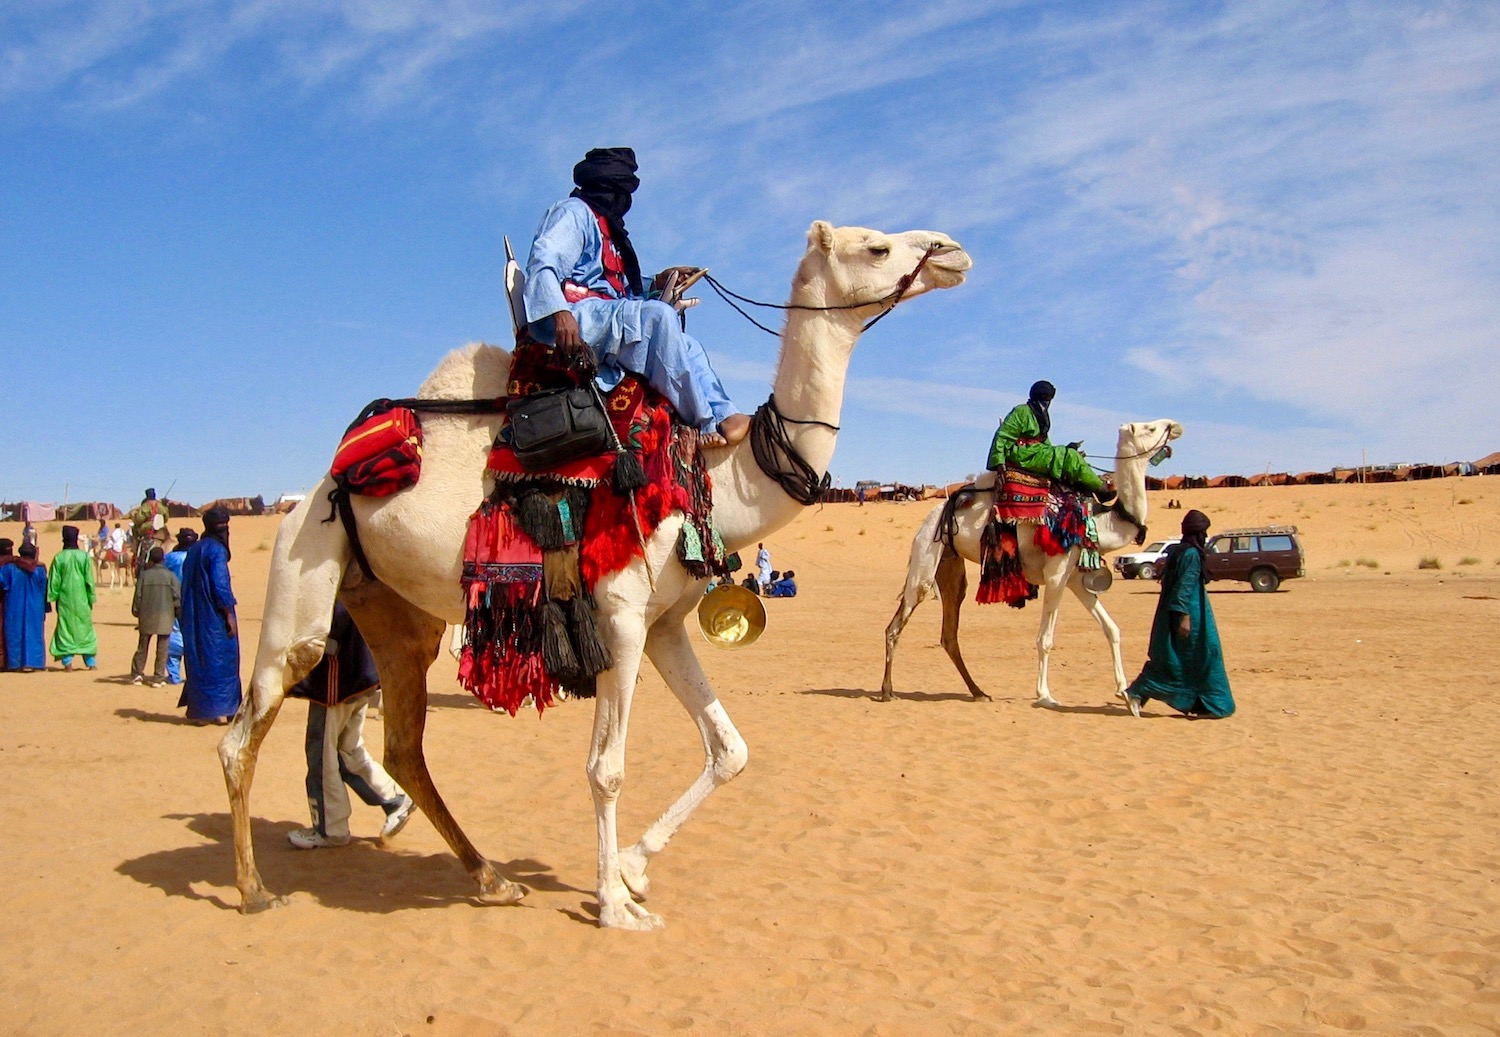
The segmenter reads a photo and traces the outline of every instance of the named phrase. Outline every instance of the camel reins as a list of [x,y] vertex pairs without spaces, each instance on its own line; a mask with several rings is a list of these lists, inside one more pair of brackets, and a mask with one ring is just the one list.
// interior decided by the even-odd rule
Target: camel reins
[[813,419],[804,420],[788,418],[778,409],[773,392],[752,417],[750,435],[752,453],[757,464],[765,474],[779,485],[792,499],[805,506],[819,502],[832,481],[828,472],[820,474],[800,455],[791,442],[787,429],[787,424],[818,425],[838,433],[839,426]]
[[737,301],[751,306],[784,311],[798,310],[816,312],[826,312],[858,309],[874,305],[891,304],[863,325],[861,333],[867,331],[892,311],[910,289],[925,266],[938,249],[938,245],[932,245],[925,251],[913,269],[899,279],[896,286],[889,294],[873,300],[832,306],[813,306],[798,304],[776,304],[755,300],[732,291],[711,275],[705,273],[702,279],[732,308],[756,327],[774,336],[780,333],[761,323],[739,305]]

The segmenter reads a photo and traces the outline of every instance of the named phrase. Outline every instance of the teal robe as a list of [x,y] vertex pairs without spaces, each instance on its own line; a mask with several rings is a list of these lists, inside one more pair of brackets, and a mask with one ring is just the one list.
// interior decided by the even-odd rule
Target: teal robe
[[[1228,717],[1235,711],[1235,705],[1225,670],[1215,618],[1208,599],[1202,568],[1202,553],[1197,549],[1182,544],[1171,550],[1162,579],[1160,595],[1152,627],[1147,662],[1127,693],[1141,699],[1156,699],[1186,714]],[[1185,613],[1190,619],[1191,631],[1185,639],[1176,633],[1178,618]]]
[[48,582],[47,601],[55,603],[57,617],[50,652],[55,659],[79,655],[90,657],[97,655],[98,645],[92,614],[96,598],[94,567],[89,554],[78,548],[65,548],[52,559]]
[[1090,492],[1103,489],[1104,483],[1077,450],[1051,444],[1042,435],[1035,415],[1028,404],[1022,402],[1006,416],[993,438],[987,466],[988,470],[1001,472],[1007,462]]

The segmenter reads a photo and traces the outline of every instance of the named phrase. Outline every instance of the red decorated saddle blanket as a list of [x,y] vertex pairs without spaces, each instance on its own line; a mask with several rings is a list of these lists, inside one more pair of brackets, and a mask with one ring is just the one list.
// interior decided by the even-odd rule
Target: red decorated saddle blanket
[[1003,471],[997,473],[995,489],[995,517],[1012,522],[1040,522],[1046,513],[1049,495],[1053,482],[1049,476],[1032,472],[1007,462]]

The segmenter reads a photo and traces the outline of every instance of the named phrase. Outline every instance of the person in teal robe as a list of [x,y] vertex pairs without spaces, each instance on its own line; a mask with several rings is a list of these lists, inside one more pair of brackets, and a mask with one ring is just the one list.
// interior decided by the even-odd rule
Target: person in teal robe
[[57,617],[51,644],[51,653],[66,670],[71,668],[74,657],[81,655],[87,668],[95,670],[98,644],[92,613],[96,600],[94,567],[91,557],[78,546],[79,528],[66,524],[62,529],[63,549],[53,558],[47,588],[47,600],[55,605]]
[[1057,447],[1050,443],[1050,404],[1057,390],[1049,381],[1038,381],[1032,385],[1027,401],[1013,408],[1002,422],[993,438],[987,463],[988,470],[1002,473],[1007,462],[1037,474],[1046,476],[1092,494],[1105,504],[1114,499],[1114,491],[1108,489],[1079,451],[1076,443]]
[[229,516],[227,510],[216,506],[203,515],[204,534],[188,550],[183,564],[181,621],[187,673],[178,707],[186,707],[188,718],[205,722],[226,722],[238,709],[242,696],[236,601],[232,589],[229,570]]
[[1137,717],[1144,702],[1153,698],[1189,716],[1221,718],[1234,714],[1235,704],[1226,674],[1218,631],[1206,590],[1203,563],[1209,519],[1202,511],[1191,510],[1182,518],[1182,541],[1169,549],[1150,638],[1147,663],[1126,692],[1129,709]]
[[25,543],[15,557],[9,554],[10,541],[0,541],[4,548],[4,558],[0,560],[0,603],[3,607],[4,666],[9,671],[28,672],[45,668],[45,616],[47,609],[47,569],[37,561],[36,547]]

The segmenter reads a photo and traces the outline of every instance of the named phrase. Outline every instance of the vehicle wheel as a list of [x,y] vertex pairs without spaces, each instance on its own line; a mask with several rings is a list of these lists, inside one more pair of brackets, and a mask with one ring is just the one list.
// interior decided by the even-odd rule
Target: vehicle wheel
[[1126,567],[1119,570],[1123,579],[1128,580],[1135,579],[1138,574],[1136,569]]
[[1140,565],[1137,569],[1137,573],[1141,578],[1149,580],[1156,578],[1157,574],[1156,568],[1153,563],[1147,562]]
[[1276,590],[1280,581],[1278,575],[1271,569],[1262,568],[1254,570],[1250,575],[1249,580],[1253,589],[1258,592],[1272,592]]

